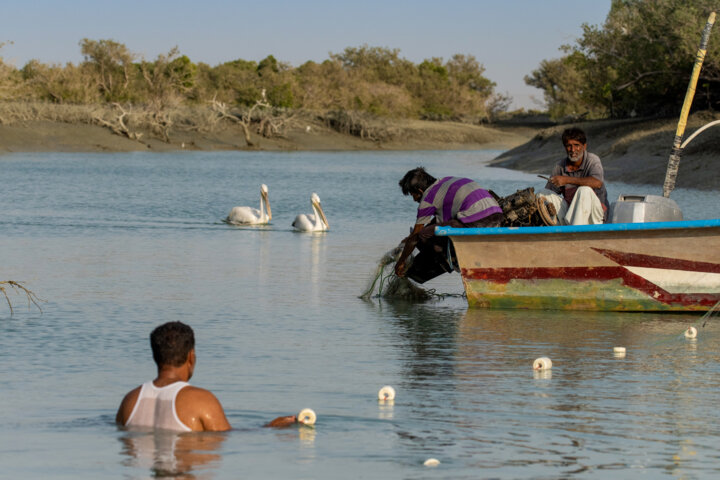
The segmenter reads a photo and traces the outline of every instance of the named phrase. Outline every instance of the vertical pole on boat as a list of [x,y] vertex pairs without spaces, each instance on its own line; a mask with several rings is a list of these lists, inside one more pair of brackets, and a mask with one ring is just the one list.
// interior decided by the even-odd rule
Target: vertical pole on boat
[[694,97],[696,86],[705,56],[710,32],[715,21],[716,13],[711,12],[706,25],[703,31],[699,48],[696,57],[692,73],[682,108],[675,136],[671,153],[669,159],[663,189],[663,196],[668,197],[674,188],[679,167],[680,158],[682,150],[681,146],[684,133],[686,126],[690,108]]

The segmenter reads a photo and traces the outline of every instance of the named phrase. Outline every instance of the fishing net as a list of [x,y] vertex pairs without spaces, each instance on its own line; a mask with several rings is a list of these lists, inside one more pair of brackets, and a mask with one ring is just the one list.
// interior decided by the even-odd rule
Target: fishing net
[[703,322],[701,326],[703,329],[711,318],[717,318],[720,314],[720,301],[718,301],[709,311],[705,313],[698,323],[701,321]]
[[[384,254],[379,261],[374,273],[365,291],[359,298],[368,299],[372,297],[404,299],[409,300],[427,300],[433,297],[435,294],[433,290],[427,290],[419,286],[407,278],[397,276],[394,272],[394,266],[403,248],[403,244],[401,244]],[[412,263],[412,255],[408,261]],[[377,287],[377,294],[373,294]]]
[[378,290],[378,295],[384,298],[393,298],[411,300],[427,300],[433,297],[435,294],[433,290],[427,290],[419,286],[410,280],[404,277],[399,277],[393,274],[392,274],[384,290]]

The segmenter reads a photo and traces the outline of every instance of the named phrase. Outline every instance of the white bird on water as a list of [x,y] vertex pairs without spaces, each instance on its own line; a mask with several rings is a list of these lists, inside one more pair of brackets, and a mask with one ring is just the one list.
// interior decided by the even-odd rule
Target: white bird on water
[[234,206],[225,220],[226,223],[237,225],[257,225],[269,223],[272,218],[271,210],[268,197],[268,187],[262,183],[260,192],[261,196],[260,203],[260,209],[256,209],[248,206]]
[[292,225],[296,231],[310,232],[325,231],[329,229],[329,225],[322,208],[320,198],[316,193],[312,193],[311,198],[311,204],[314,214],[299,214],[292,223]]

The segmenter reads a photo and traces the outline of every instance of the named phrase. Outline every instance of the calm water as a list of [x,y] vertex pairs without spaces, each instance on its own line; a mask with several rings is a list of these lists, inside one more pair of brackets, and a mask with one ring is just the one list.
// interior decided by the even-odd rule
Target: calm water
[[[711,321],[692,342],[681,334],[698,316],[469,310],[461,297],[416,303],[359,300],[379,257],[406,235],[417,205],[398,191],[397,182],[408,169],[424,164],[435,176],[468,175],[501,195],[544,183],[537,176],[482,166],[499,152],[486,152],[362,153],[215,153],[83,155],[29,154],[0,156],[2,209],[0,213],[0,279],[20,280],[45,300],[42,313],[14,295],[15,315],[0,304],[0,476],[4,478],[296,478],[319,479],[356,478],[716,478],[720,473],[720,356],[720,321]],[[226,434],[150,435],[119,431],[112,421],[122,395],[155,374],[147,338],[152,327],[172,319],[188,323],[196,329],[198,364],[193,383],[211,389],[223,403],[234,430]],[[235,228],[220,222],[234,205],[258,205],[260,183],[268,184],[274,222],[266,228]],[[326,234],[296,234],[289,227],[296,213],[310,213],[309,196],[319,193],[332,229]],[[673,193],[688,219],[714,217],[720,194],[686,190]],[[295,413],[308,406],[320,416],[315,429],[264,430],[260,425],[276,416]],[[454,274],[429,285],[443,293],[462,293],[460,278]],[[534,376],[530,364],[538,356],[551,356],[555,365],[550,375]],[[378,405],[375,393],[386,383],[398,390],[394,406]],[[609,193],[659,193],[662,189],[612,184]],[[627,346],[626,358],[613,358],[612,346]],[[430,456],[442,461],[436,469],[421,465]]]

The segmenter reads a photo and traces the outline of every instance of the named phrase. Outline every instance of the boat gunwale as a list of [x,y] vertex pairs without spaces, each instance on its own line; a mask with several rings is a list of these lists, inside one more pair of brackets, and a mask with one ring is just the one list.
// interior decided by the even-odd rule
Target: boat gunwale
[[481,236],[504,235],[526,235],[580,233],[591,232],[609,232],[642,231],[677,229],[698,229],[720,227],[720,218],[716,219],[690,220],[661,222],[627,223],[584,225],[550,226],[512,227],[478,228],[457,228],[441,226],[435,228],[435,236]]

